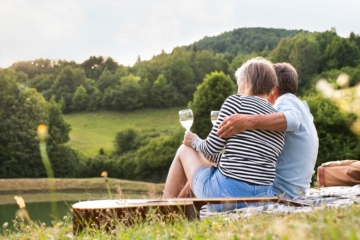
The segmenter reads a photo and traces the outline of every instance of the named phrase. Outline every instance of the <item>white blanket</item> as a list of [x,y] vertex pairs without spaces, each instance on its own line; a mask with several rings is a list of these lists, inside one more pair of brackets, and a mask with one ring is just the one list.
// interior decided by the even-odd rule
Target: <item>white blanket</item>
[[206,205],[201,208],[200,213],[200,218],[206,218],[217,215],[223,215],[230,218],[237,218],[246,216],[250,216],[255,214],[266,213],[285,213],[308,212],[313,211],[319,209],[330,208],[334,208],[352,205],[356,203],[360,203],[360,185],[356,185],[352,187],[334,187],[312,188],[307,190],[305,196],[300,198],[293,199],[292,201],[305,204],[308,206],[295,206],[291,204],[277,203],[263,203],[257,206],[251,206],[243,208],[236,209],[229,211],[220,212],[212,211],[210,206]]

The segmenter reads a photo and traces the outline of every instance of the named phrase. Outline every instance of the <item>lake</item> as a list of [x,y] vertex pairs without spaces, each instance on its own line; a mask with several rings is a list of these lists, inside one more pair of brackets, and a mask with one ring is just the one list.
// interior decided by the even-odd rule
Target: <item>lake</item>
[[[6,221],[8,224],[8,228],[12,228],[13,224],[13,220],[15,220],[15,215],[19,208],[14,199],[14,195],[21,196],[25,200],[26,208],[32,221],[44,223],[48,226],[53,226],[52,221],[56,220],[52,215],[52,206],[49,193],[36,193],[32,194],[4,194],[0,196],[0,229]],[[71,215],[71,205],[77,202],[91,200],[95,200],[108,199],[107,195],[103,193],[86,193],[56,193],[56,206],[58,214],[58,220],[63,221],[63,216]],[[123,198],[146,198],[146,195],[134,194],[124,194]]]

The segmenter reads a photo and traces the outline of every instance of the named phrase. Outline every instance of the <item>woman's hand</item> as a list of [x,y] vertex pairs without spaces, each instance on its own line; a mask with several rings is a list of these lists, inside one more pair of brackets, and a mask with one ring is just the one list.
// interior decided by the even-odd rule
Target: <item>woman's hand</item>
[[184,137],[183,144],[189,147],[191,147],[191,146],[193,139],[197,138],[198,136],[197,134],[193,133],[190,131],[186,131]]

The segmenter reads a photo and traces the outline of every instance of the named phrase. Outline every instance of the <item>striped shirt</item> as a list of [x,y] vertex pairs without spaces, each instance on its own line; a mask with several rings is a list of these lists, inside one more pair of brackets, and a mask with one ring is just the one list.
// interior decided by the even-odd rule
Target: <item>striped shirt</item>
[[201,152],[212,161],[218,163],[218,168],[223,175],[235,179],[254,185],[272,185],[275,177],[275,166],[277,158],[280,154],[284,144],[285,132],[279,131],[255,130],[247,130],[226,139],[217,137],[217,133],[218,127],[225,117],[235,114],[270,114],[276,112],[272,105],[267,101],[256,96],[236,95],[229,96],[221,107],[219,117],[217,121],[206,139],[195,138],[192,143],[192,147],[197,151]]

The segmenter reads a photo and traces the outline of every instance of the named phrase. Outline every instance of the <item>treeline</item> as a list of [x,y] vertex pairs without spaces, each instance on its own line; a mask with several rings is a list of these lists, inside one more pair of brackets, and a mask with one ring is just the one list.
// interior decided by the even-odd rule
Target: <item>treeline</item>
[[[271,51],[277,47],[279,41],[283,38],[292,38],[303,30],[291,30],[268,28],[244,28],[234,29],[233,31],[225,32],[217,36],[211,37],[206,37],[194,43],[198,50],[208,50],[213,52],[217,54],[221,54],[230,64],[239,53],[248,54],[256,52],[258,53],[264,51],[266,52]],[[189,51],[191,49],[195,46],[192,44],[186,47]]]
[[316,81],[325,77],[336,87],[336,79],[339,73],[347,73],[350,78],[349,86],[354,86],[360,79],[360,36],[353,33],[347,38],[339,37],[335,31],[317,32],[313,33],[295,30],[252,28],[247,28],[225,33],[215,37],[207,37],[188,46],[177,47],[170,53],[163,52],[148,61],[142,61],[140,56],[134,66],[123,66],[110,57],[106,58],[93,56],[80,64],[72,61],[41,59],[17,62],[7,69],[0,70],[1,95],[0,100],[0,166],[1,164],[0,178],[21,177],[45,177],[35,137],[37,124],[44,123],[48,125],[50,137],[48,150],[56,177],[95,177],[103,170],[112,171],[109,176],[129,179],[163,181],[177,148],[181,143],[182,133],[169,133],[169,136],[160,136],[155,133],[148,134],[140,133],[134,128],[113,135],[117,152],[107,156],[100,150],[98,156],[81,160],[76,152],[64,145],[69,139],[70,126],[63,121],[62,113],[103,110],[126,111],[144,108],[163,108],[187,105],[192,108],[196,116],[192,130],[204,138],[211,128],[211,124],[208,120],[208,113],[214,109],[219,109],[225,98],[236,91],[235,82],[232,75],[237,68],[248,59],[255,56],[262,56],[274,62],[289,62],[295,66],[299,74],[299,93],[309,104],[314,117],[320,140],[320,151],[317,164],[327,161],[347,158],[360,159],[360,145],[356,135],[350,131],[349,125],[356,120],[356,116],[343,114],[335,105],[317,94],[314,88]]
[[64,113],[79,111],[94,111],[99,109],[125,111],[143,108],[163,108],[175,106],[185,106],[191,99],[197,85],[201,83],[205,75],[214,71],[221,71],[228,74],[228,62],[222,58],[208,51],[187,51],[184,47],[175,49],[171,54],[162,53],[149,61],[139,61],[132,67],[126,67],[115,62],[112,58],[92,57],[79,65],[74,62],[56,61],[42,59],[31,61],[14,63],[13,67],[17,73],[21,73],[21,81],[25,87],[34,88],[48,100],[53,96],[62,107]]

